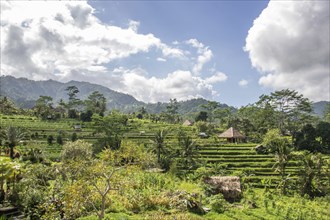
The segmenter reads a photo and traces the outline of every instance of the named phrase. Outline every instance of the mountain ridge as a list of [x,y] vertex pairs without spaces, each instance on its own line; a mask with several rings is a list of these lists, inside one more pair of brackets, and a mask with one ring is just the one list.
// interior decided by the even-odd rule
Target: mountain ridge
[[[81,81],[73,80],[66,82],[61,82],[51,79],[43,81],[37,81],[24,78],[16,78],[12,76],[0,76],[0,96],[6,96],[13,100],[20,108],[31,108],[35,105],[35,101],[42,95],[51,96],[54,103],[58,103],[61,99],[68,100],[68,96],[65,89],[69,86],[76,86],[79,90],[77,97],[80,99],[85,99],[94,91],[98,91],[104,95],[107,100],[107,109],[109,110],[116,109],[126,113],[139,111],[143,106],[150,113],[159,113],[165,111],[168,103],[146,103],[139,101],[131,95],[119,92],[116,91],[101,85]],[[200,106],[208,103],[208,100],[201,98],[192,99],[178,102],[180,106],[179,111],[180,114],[191,114],[203,110]],[[319,116],[323,116],[323,113],[326,107],[330,102],[326,101],[321,101],[313,103],[313,109],[315,114]],[[234,110],[237,109],[224,103],[219,103],[221,108],[230,108]]]
[[[69,86],[76,86],[80,92],[76,95],[80,99],[85,99],[94,91],[98,91],[104,95],[107,100],[107,110],[117,109],[126,113],[139,111],[143,106],[150,113],[159,113],[166,110],[167,103],[145,103],[136,99],[131,95],[115,91],[104,86],[87,82],[72,80],[65,82],[59,82],[51,79],[43,81],[37,81],[24,78],[16,78],[12,76],[0,76],[0,95],[9,97],[11,99],[22,108],[32,108],[39,97],[41,95],[49,96],[53,98],[53,103],[58,103],[62,99],[66,101],[68,100],[67,92],[65,89]],[[208,100],[200,98],[177,102],[180,104],[179,113],[182,114],[197,112],[203,109],[199,105],[207,104]],[[224,108],[228,107],[233,108],[225,104],[220,104],[220,106]]]

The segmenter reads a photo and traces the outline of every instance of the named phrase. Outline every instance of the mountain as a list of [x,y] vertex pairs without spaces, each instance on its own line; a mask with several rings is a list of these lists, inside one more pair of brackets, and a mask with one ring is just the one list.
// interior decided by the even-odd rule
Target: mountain
[[124,110],[127,108],[132,108],[143,105],[145,103],[137,101],[133,96],[126,94],[120,93],[103,86],[86,82],[72,81],[65,83],[60,82],[52,80],[42,81],[37,81],[29,80],[25,78],[17,78],[10,76],[2,76],[0,79],[0,87],[1,85],[0,94],[2,96],[6,96],[10,98],[19,106],[23,108],[30,108],[34,106],[35,102],[39,97],[40,95],[49,96],[53,98],[53,102],[56,103],[61,99],[68,100],[67,92],[65,89],[69,86],[76,86],[80,92],[76,95],[80,99],[85,99],[94,91],[98,91],[104,95],[107,100],[107,109],[117,109]]
[[328,104],[329,106],[330,102],[328,101],[319,101],[321,102],[317,102],[313,103],[313,110],[315,114],[322,117],[324,115],[324,111],[326,110]]
[[[65,83],[52,80],[42,81],[36,81],[23,78],[17,78],[10,76],[0,76],[0,95],[9,97],[11,99],[21,108],[31,108],[35,105],[35,101],[39,98],[40,95],[48,96],[52,97],[54,103],[58,103],[62,99],[67,102],[68,98],[67,92],[65,89],[69,86],[76,86],[80,92],[77,95],[78,98],[84,100],[94,91],[98,91],[104,95],[107,100],[107,110],[116,109],[126,113],[139,111],[143,106],[150,113],[159,113],[165,111],[168,103],[146,103],[136,100],[133,96],[115,91],[103,86],[86,82],[72,81]],[[203,110],[199,105],[208,104],[207,100],[201,98],[178,102],[179,106],[179,113],[182,114],[192,115],[197,112]],[[224,104],[220,104],[221,107],[225,108],[230,106]]]

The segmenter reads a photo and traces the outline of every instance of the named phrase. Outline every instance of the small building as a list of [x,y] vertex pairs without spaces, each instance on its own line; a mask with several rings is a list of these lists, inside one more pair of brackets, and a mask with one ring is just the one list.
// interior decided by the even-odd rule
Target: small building
[[81,131],[82,129],[81,125],[74,125],[73,127],[75,131]]
[[191,126],[194,124],[190,121],[188,120],[184,120],[186,121],[181,125],[186,126]]
[[245,140],[243,139],[247,138],[238,131],[232,127],[230,128],[224,132],[217,136],[220,138],[226,138],[228,142],[232,143],[236,143]]

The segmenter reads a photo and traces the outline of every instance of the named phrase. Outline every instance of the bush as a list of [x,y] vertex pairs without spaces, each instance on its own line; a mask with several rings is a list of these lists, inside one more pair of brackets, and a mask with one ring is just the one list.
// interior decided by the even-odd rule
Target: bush
[[51,135],[50,135],[47,137],[47,141],[48,145],[52,145],[54,140],[54,137]]
[[64,145],[62,150],[61,155],[63,161],[74,160],[87,160],[91,158],[92,156],[92,149],[91,144],[88,143],[80,140],[75,141],[77,142],[71,142]]
[[210,199],[211,210],[218,213],[224,213],[227,207],[227,203],[222,194],[219,194],[212,196]]

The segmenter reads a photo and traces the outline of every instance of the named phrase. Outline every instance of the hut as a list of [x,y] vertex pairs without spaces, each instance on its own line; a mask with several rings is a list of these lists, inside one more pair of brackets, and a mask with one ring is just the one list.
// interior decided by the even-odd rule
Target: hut
[[186,121],[181,125],[186,126],[191,126],[194,124],[190,121],[188,120],[184,120]]
[[243,135],[238,131],[232,127],[230,128],[224,132],[217,136],[220,138],[226,138],[228,142],[232,143],[236,143],[245,139],[246,137]]

